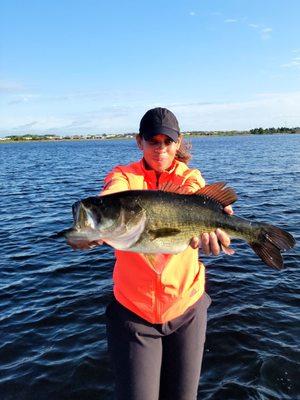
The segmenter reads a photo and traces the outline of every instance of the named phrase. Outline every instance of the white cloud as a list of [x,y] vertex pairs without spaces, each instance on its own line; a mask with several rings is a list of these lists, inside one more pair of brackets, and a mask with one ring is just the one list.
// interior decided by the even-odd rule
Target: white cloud
[[274,30],[270,27],[265,27],[262,25],[261,25],[254,23],[249,23],[248,26],[249,27],[253,29],[257,32],[259,32],[262,39],[265,40],[269,39],[271,38],[271,34],[273,31]]
[[193,11],[190,11],[189,14],[190,16],[194,16],[197,14]]
[[147,109],[143,106],[134,106],[109,106],[101,107],[93,111],[60,115],[52,114],[54,115],[41,115],[37,116],[32,113],[29,115],[4,115],[0,120],[0,134],[4,135],[11,134],[23,134],[25,129],[27,133],[39,134],[44,133],[69,134],[102,133],[129,132],[137,131],[140,117]]
[[286,68],[300,68],[300,60],[292,60],[291,62],[287,63],[281,65],[281,67]]
[[300,57],[295,50],[292,50],[292,53],[296,54],[294,55],[296,56],[292,57],[291,61],[288,62],[280,65],[283,68],[295,69],[299,69],[300,67]]
[[0,80],[0,93],[7,94],[11,93],[15,93],[20,92],[25,90],[24,86],[18,82],[12,81],[10,81]]
[[255,29],[259,28],[259,25],[251,23],[249,24],[248,25],[248,26]]
[[264,127],[281,126],[300,126],[300,92],[290,92],[286,93],[261,93],[250,99],[238,102],[215,102],[175,103],[143,103],[131,105],[109,106],[96,109],[94,111],[60,115],[47,115],[37,116],[33,114],[24,116],[20,115],[3,116],[0,126],[2,135],[14,133],[45,133],[68,134],[107,133],[137,132],[139,120],[146,110],[158,106],[163,106],[171,109],[178,117],[182,130],[245,130],[260,126]]
[[38,123],[37,121],[33,121],[29,123],[27,123],[23,125],[18,126],[17,129],[21,131],[28,130],[32,130],[30,129]]
[[264,127],[281,126],[283,125],[292,127],[296,126],[300,126],[300,92],[294,92],[290,93],[268,93],[258,94],[255,98],[242,102],[227,102],[203,105],[195,104],[183,105],[174,105],[172,109],[178,117],[183,130],[225,130],[238,129],[245,130],[260,126]]
[[272,28],[265,28],[260,31],[263,33],[268,33],[272,32]]
[[223,21],[226,23],[235,23],[239,21],[236,19],[227,19]]
[[12,100],[8,101],[8,105],[14,105],[18,104],[27,103],[33,99],[39,98],[39,95],[27,94],[29,95],[17,95],[13,96]]
[[271,38],[271,34],[273,30],[272,28],[268,27],[266,28],[264,28],[260,30],[261,36],[261,37],[263,40],[267,40]]
[[61,107],[59,103],[64,103],[70,107],[78,105],[81,107],[85,106],[90,108],[95,104],[99,104],[112,103],[117,104],[125,98],[129,99],[131,101],[137,101],[145,95],[143,91],[135,90],[104,90],[84,91],[77,91],[66,93],[42,94],[25,92],[21,93],[7,92],[3,93],[3,100],[7,108],[19,106],[21,107],[27,104],[35,103],[42,107],[47,104],[50,104],[52,108],[54,105]]

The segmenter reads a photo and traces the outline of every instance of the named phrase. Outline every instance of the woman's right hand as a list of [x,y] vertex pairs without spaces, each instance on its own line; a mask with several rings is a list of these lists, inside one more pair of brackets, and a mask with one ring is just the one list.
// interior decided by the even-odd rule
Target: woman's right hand
[[86,241],[82,240],[82,241],[77,240],[75,241],[67,240],[67,244],[71,246],[73,250],[88,250],[96,247],[97,246],[101,245],[104,243],[103,241],[99,239],[100,240],[90,241]]

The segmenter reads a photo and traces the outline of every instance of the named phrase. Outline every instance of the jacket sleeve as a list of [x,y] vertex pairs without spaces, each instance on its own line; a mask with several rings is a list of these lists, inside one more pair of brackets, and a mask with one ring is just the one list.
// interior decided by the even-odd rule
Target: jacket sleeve
[[199,170],[195,169],[191,169],[193,170],[189,170],[183,185],[184,187],[189,189],[191,193],[195,193],[198,190],[205,186],[205,181],[201,174]]
[[106,177],[104,181],[104,186],[101,192],[100,191],[100,196],[113,193],[122,191],[129,190],[129,183],[127,178],[120,167],[115,167]]

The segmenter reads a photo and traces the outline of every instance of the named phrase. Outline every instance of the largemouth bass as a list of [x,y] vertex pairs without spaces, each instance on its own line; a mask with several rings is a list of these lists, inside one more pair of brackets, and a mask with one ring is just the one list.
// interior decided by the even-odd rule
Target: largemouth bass
[[68,240],[73,242],[80,241],[92,241],[101,239],[116,249],[151,254],[155,253],[174,254],[185,251],[193,237],[199,237],[202,233],[215,231],[218,227],[222,229],[231,237],[247,241],[257,255],[268,265],[277,269],[283,268],[283,261],[281,253],[293,247],[295,243],[293,236],[287,232],[272,225],[260,222],[255,222],[242,218],[224,213],[223,208],[237,200],[236,192],[221,182],[206,186],[194,194],[188,194],[171,184],[167,184],[162,190],[155,191],[149,190],[131,190],[95,197],[90,197],[75,203],[73,207],[73,213],[74,223],[72,228],[66,230],[61,233]]

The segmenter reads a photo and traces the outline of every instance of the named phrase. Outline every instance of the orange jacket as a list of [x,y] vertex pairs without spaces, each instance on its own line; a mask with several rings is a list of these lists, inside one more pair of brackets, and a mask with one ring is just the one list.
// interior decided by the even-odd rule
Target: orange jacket
[[[151,323],[165,323],[181,315],[200,298],[204,291],[205,277],[204,265],[198,261],[198,251],[189,247],[184,251],[175,255],[158,254],[150,258],[140,253],[116,250],[116,262],[113,275],[114,285],[114,294],[117,300],[125,307]],[[146,168],[143,160],[124,166],[118,166],[105,178],[105,185],[101,195],[127,190],[142,189],[156,189],[166,181],[188,188],[193,192],[204,186],[205,182],[198,170],[189,168],[183,163],[175,160],[169,170],[162,173],[158,180],[155,171]]]

